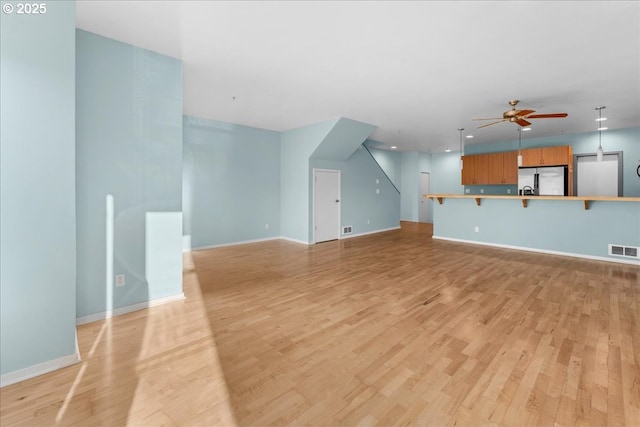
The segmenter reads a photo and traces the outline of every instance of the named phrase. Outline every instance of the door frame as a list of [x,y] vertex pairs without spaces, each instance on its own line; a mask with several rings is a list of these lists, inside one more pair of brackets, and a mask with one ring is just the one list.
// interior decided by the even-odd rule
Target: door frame
[[[579,158],[593,157],[597,157],[597,153],[584,153],[580,154],[573,154],[573,189],[574,195],[578,195],[578,164]],[[611,151],[609,152],[604,152],[604,155],[617,155],[618,163],[618,197],[623,197],[623,151]]]
[[341,224],[341,207],[342,203],[341,190],[341,170],[337,169],[313,168],[312,179],[313,180],[312,187],[312,223],[313,239],[312,243],[316,244],[316,201],[315,197],[316,193],[316,177],[317,172],[334,173],[338,173],[338,201],[339,199],[338,208],[338,240],[342,239]]
[[[430,191],[431,172],[421,171],[419,173],[419,192],[420,190],[419,198],[418,222],[421,223],[421,214],[422,206],[423,199],[427,199],[427,203],[432,200],[427,198],[423,198],[422,179],[422,175],[428,175],[429,179],[429,193]],[[427,218],[429,221],[425,222],[433,224],[433,213],[430,205],[426,205],[428,206],[427,213]]]

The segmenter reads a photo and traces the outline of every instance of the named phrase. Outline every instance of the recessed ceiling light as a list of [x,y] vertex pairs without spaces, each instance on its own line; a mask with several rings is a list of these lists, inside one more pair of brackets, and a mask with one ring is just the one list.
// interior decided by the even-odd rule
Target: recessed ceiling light
[[397,146],[392,146],[389,148],[393,149],[397,149]]
[[451,152],[451,149],[446,149],[445,152]]
[[475,136],[471,135],[466,135],[466,138],[469,139],[473,138]]
[[529,131],[532,129],[528,127],[524,127],[526,128],[522,128],[522,131]]
[[605,121],[608,119],[605,117],[601,117],[603,118],[598,118],[594,120],[598,122],[601,121]]
[[599,131],[606,130],[609,128],[607,127],[599,127],[597,130]]

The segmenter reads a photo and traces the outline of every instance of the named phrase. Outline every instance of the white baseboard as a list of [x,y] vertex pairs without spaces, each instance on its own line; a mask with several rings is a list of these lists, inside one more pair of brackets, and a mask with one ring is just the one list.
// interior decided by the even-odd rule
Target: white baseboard
[[483,242],[461,239],[437,236],[433,235],[433,239],[464,243],[486,246],[509,249],[540,253],[561,256],[565,256],[600,261],[611,262],[625,264],[636,265],[636,266],[640,265],[640,261],[629,260],[587,255],[565,252],[541,249],[493,243]]
[[339,239],[344,239],[357,237],[385,232],[395,230],[397,230],[401,228],[400,226],[396,226],[396,227],[387,228],[385,229],[375,230],[367,232],[361,233],[342,235]]
[[0,388],[36,377],[80,362],[80,356],[76,346],[76,353],[51,360],[14,371],[0,376]]
[[[225,247],[240,245],[270,241],[275,240],[283,240],[308,246],[313,244],[316,242],[308,242],[283,236],[277,236],[279,237],[274,237],[250,240],[227,243],[214,245],[202,246],[191,248],[183,248],[183,252],[203,250]],[[389,228],[354,234],[344,235],[340,236],[341,239],[357,237],[389,231],[400,229],[402,227],[398,226]]]
[[279,239],[295,243],[304,245],[308,245],[307,246],[312,244],[312,242],[307,242],[300,240],[290,238],[282,236],[281,236],[277,239]]
[[80,325],[110,318],[116,316],[164,304],[185,299],[184,293],[173,295],[135,304],[117,308],[113,310],[107,311],[85,316],[79,317],[76,320],[76,324]]
[[263,238],[259,239],[250,240],[234,242],[220,244],[203,246],[187,248],[183,247],[183,252],[187,252],[194,251],[211,249],[232,246],[256,243],[282,239],[282,237],[276,237]]

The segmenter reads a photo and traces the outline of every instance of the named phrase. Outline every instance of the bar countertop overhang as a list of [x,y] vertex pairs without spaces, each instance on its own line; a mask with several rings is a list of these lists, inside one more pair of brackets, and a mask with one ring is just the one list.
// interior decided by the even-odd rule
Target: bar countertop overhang
[[474,200],[479,207],[482,199],[504,199],[521,200],[522,205],[526,208],[529,200],[551,200],[574,201],[583,201],[585,210],[589,210],[589,203],[598,201],[613,202],[640,202],[640,197],[623,197],[601,196],[544,196],[528,195],[524,196],[516,195],[492,195],[476,194],[472,195],[462,194],[423,194],[423,197],[427,197],[433,200],[437,200],[441,205],[446,198],[470,199]]

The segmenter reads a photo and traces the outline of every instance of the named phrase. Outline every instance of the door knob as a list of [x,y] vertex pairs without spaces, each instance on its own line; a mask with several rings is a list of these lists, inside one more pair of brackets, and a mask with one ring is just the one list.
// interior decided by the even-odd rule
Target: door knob
[[339,199],[336,199],[335,201],[336,203],[339,202]]

